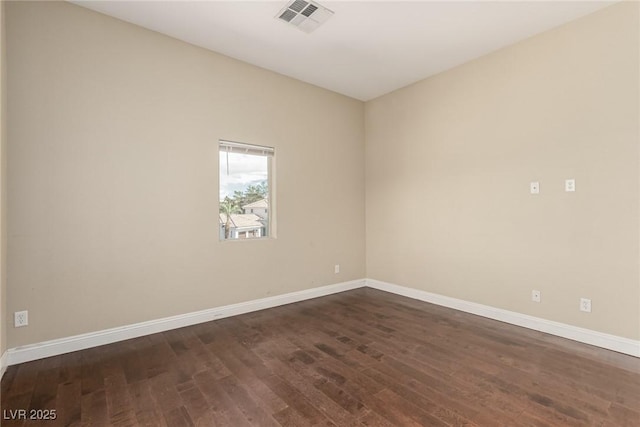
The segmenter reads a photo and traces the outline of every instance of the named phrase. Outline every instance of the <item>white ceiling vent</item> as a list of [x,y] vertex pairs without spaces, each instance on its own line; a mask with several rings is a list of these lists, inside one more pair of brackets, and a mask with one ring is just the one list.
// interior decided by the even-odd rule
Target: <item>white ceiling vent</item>
[[334,12],[313,1],[301,0],[291,0],[275,17],[297,27],[307,33],[311,33],[332,16]]

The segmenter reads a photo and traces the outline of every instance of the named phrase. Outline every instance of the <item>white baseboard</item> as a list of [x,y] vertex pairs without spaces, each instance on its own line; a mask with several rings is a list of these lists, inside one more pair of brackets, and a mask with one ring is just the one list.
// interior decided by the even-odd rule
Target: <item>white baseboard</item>
[[640,358],[640,341],[630,339],[544,319],[506,310],[414,289],[372,279],[365,279],[366,286],[377,289],[469,313],[519,326],[584,343],[630,355]]
[[7,352],[5,351],[0,357],[0,380],[1,380],[5,372],[8,365],[7,362],[8,357],[7,356]]
[[94,332],[24,346],[10,349],[5,352],[3,366],[12,365],[89,348],[174,329],[251,312],[288,304],[341,292],[365,286],[365,280],[361,279],[294,292],[195,312]]
[[80,350],[183,327],[214,320],[333,294],[366,286],[400,295],[519,326],[630,355],[640,357],[640,341],[633,340],[497,308],[371,279],[361,279],[274,296],[145,322],[79,335],[8,349],[0,358],[0,379],[7,366]]

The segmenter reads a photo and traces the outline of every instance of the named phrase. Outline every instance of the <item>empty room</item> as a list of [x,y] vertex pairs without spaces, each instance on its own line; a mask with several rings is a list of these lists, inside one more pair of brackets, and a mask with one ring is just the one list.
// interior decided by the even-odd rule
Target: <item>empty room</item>
[[0,322],[0,426],[640,426],[640,2],[631,1],[5,1],[0,2]]

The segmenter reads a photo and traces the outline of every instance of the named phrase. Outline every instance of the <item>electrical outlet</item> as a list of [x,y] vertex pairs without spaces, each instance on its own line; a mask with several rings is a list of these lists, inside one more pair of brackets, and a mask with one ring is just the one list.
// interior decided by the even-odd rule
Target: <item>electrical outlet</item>
[[580,301],[580,310],[584,312],[591,312],[591,300],[587,298],[581,298]]
[[541,301],[541,292],[537,290],[532,290],[531,297],[532,301],[535,302],[540,303]]
[[340,265],[338,264],[337,263],[334,267],[334,273],[336,274],[340,273]]
[[575,179],[566,179],[565,182],[565,192],[575,192],[576,190],[576,186]]
[[24,310],[26,311],[22,311],[16,312],[14,314],[14,327],[20,327],[27,326],[28,324],[28,311]]

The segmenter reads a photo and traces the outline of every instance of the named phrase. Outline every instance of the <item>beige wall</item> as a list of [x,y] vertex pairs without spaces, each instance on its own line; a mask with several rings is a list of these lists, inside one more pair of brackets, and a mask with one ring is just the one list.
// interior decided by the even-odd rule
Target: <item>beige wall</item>
[[[22,3],[7,3],[8,83],[8,220],[8,311],[29,309],[29,327],[8,329],[11,347],[364,277],[364,107],[361,102],[251,66],[67,3]],[[217,140],[221,138],[276,147],[278,239],[247,242],[218,242],[218,213]],[[334,274],[334,263],[341,263],[341,274]]]
[[6,149],[6,70],[5,2],[0,0],[0,357],[7,348],[6,336],[7,330],[7,323],[11,321],[6,309],[6,240],[6,159],[5,153]]
[[[366,244],[368,277],[634,339],[640,339],[639,222],[639,42],[638,3],[619,4],[372,101],[366,104]],[[579,297],[592,298],[593,312],[588,314],[578,311]],[[564,193],[564,179],[576,178],[577,193]],[[540,181],[541,194],[529,195],[529,181]],[[541,304],[531,303],[531,289],[542,291]]]

